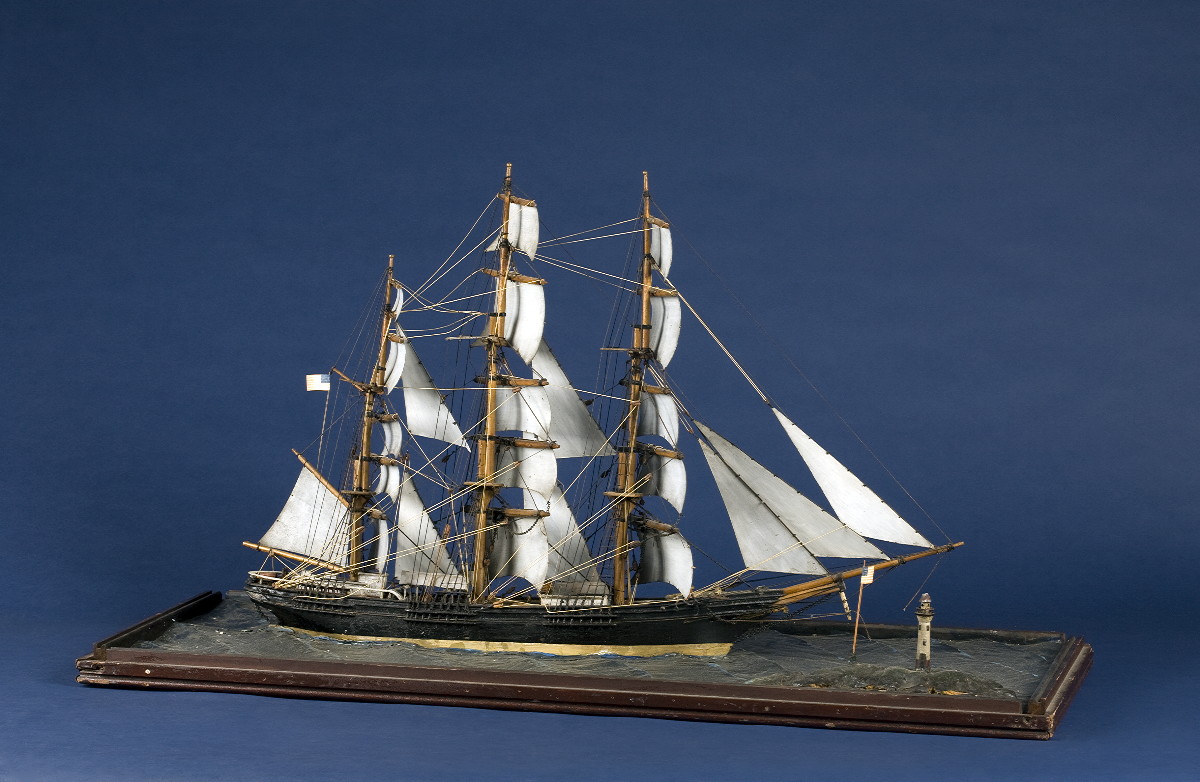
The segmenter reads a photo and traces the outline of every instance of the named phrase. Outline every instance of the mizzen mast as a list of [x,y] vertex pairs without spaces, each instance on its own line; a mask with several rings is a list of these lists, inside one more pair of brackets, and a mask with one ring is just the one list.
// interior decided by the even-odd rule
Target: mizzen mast
[[391,327],[396,314],[390,304],[393,289],[399,286],[394,277],[394,255],[389,255],[381,318],[380,334],[376,359],[369,381],[363,384],[355,384],[363,395],[363,413],[357,459],[355,460],[351,491],[341,493],[349,496],[350,535],[347,571],[350,580],[357,580],[363,564],[364,534],[367,518],[382,518],[382,513],[369,507],[374,496],[371,486],[370,464],[387,459],[372,454],[372,427],[377,417],[375,408],[377,397],[387,391],[385,376]]

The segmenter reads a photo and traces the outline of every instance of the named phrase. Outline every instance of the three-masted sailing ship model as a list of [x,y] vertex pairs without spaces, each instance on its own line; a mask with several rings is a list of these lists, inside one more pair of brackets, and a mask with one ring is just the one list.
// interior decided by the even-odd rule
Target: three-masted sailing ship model
[[[396,639],[425,646],[566,654],[725,654],[735,639],[768,619],[790,616],[841,592],[869,560],[877,572],[962,545],[933,545],[780,411],[753,382],[828,499],[832,513],[821,508],[709,426],[693,418],[670,387],[665,371],[678,345],[684,299],[670,281],[673,253],[670,224],[655,216],[645,176],[631,276],[617,281],[632,297],[632,333],[613,395],[597,394],[613,412],[606,432],[542,338],[546,317],[545,280],[518,270],[540,258],[538,206],[513,193],[510,164],[500,194],[499,227],[466,255],[486,262],[468,276],[486,283],[473,310],[451,295],[436,301],[426,295],[430,284],[407,289],[395,277],[390,258],[361,376],[334,367],[331,373],[354,403],[326,420],[353,421],[339,476],[323,433],[314,460],[300,453],[301,473],[280,515],[259,542],[244,544],[268,554],[269,565],[250,573],[245,589],[255,603],[287,627],[342,639]],[[693,585],[692,548],[684,534],[728,519],[746,567],[707,587]],[[684,434],[695,437],[726,507],[725,519],[710,507],[681,525],[687,479],[680,442]],[[422,335],[459,341],[458,367],[467,369],[460,387],[438,386],[414,350]],[[455,314],[460,333],[419,335],[400,326],[405,314],[417,310]],[[742,576],[759,572],[805,576],[798,584],[774,588],[749,585]],[[879,544],[906,546],[909,553],[889,557]],[[821,560],[845,561],[832,573]]]

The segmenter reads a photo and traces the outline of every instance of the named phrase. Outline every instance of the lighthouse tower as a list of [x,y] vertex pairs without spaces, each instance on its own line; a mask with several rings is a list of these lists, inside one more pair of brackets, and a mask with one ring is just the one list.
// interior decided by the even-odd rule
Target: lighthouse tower
[[924,593],[920,599],[916,615],[918,619],[918,626],[916,660],[916,668],[928,670],[931,666],[931,625],[934,614],[929,593]]

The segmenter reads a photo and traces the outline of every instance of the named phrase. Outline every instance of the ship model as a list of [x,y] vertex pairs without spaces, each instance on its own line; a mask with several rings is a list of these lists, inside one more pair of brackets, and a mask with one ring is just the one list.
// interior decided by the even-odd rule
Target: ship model
[[[466,255],[484,262],[468,276],[485,282],[474,296],[430,296],[430,283],[408,289],[397,279],[391,257],[364,335],[359,377],[336,366],[318,382],[345,388],[345,410],[328,412],[313,453],[296,452],[302,469],[279,516],[259,541],[244,544],[268,555],[261,569],[250,572],[245,591],[280,626],[341,639],[390,639],[432,647],[561,654],[724,655],[738,637],[768,622],[798,616],[838,594],[846,606],[846,583],[871,568],[871,574],[951,550],[962,543],[932,544],[782,412],[717,341],[783,429],[829,502],[827,512],[687,410],[665,372],[678,346],[685,300],[670,280],[674,252],[669,222],[654,215],[645,173],[640,214],[632,220],[632,274],[586,273],[615,280],[629,298],[629,341],[606,349],[621,376],[611,393],[580,392],[572,385],[544,338],[548,285],[536,272],[540,230],[538,205],[513,193],[511,164],[498,197],[498,227]],[[731,524],[745,567],[710,585],[694,585],[693,547],[687,538],[717,524]],[[687,480],[680,440],[695,437],[725,506],[683,513]],[[455,340],[460,385],[437,385],[416,351],[425,340]],[[455,333],[406,331],[402,321],[416,311],[451,314]],[[754,574],[785,575],[796,583],[771,588],[750,583]],[[340,455],[328,443],[333,420],[348,430]],[[597,398],[611,409],[607,430],[591,409]],[[897,545],[907,553],[886,554],[881,545]]]

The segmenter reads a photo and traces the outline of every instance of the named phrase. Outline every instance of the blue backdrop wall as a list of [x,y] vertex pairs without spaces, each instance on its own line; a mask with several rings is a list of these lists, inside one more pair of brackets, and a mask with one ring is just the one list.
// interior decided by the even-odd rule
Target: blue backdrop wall
[[[448,779],[476,768],[510,779],[602,778],[613,747],[665,779],[795,772],[803,745],[809,771],[895,769],[895,758],[934,746],[959,778],[992,778],[1035,767],[1108,778],[1182,778],[1197,755],[1175,720],[1198,691],[1190,659],[1196,534],[1198,162],[1198,7],[1188,3],[710,3],[91,3],[0,2],[3,397],[0,548],[12,704],[1,713],[0,773],[15,779],[259,779],[281,770],[296,778],[388,768],[404,779]],[[920,515],[838,420],[840,414],[951,537],[968,541],[929,580],[943,624],[1067,630],[1097,642],[1099,667],[1051,746],[419,708],[285,702],[244,697],[93,692],[73,685],[71,660],[101,636],[205,588],[234,588],[260,559],[238,545],[262,533],[295,477],[289,448],[311,441],[321,409],[299,378],[330,365],[390,252],[398,255],[401,276],[421,280],[446,256],[496,188],[509,160],[522,190],[539,200],[548,233],[562,235],[635,215],[643,168],[682,245],[673,279],[788,412],[905,513]],[[564,359],[576,377],[591,377],[610,297],[587,285],[570,305],[551,302],[550,327],[588,349]],[[730,421],[773,467],[799,466],[794,453],[749,397]],[[868,618],[897,621],[928,568],[879,582]],[[691,322],[672,372],[695,390],[716,363]],[[573,250],[579,260],[620,272],[625,246]],[[323,750],[360,738],[362,725],[380,726],[363,751],[346,758]],[[715,489],[696,483],[693,506],[716,502]],[[712,545],[733,560],[731,537]],[[403,746],[403,763],[378,742]]]

